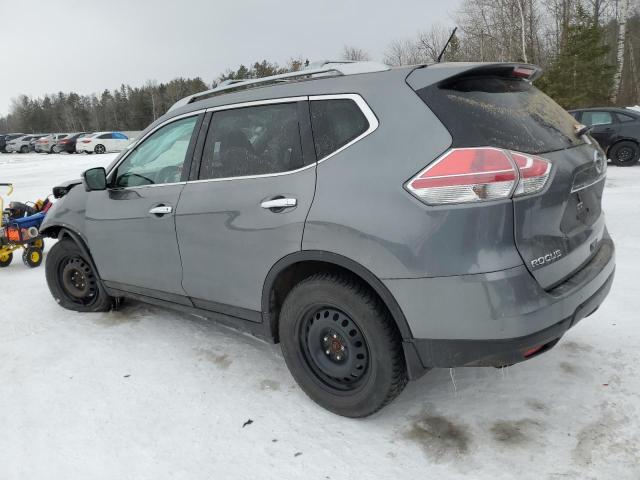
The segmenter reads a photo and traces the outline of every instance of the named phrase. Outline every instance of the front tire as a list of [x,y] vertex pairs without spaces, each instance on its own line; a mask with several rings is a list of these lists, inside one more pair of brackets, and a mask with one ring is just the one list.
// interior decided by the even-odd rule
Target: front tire
[[637,164],[640,157],[640,146],[634,142],[630,141],[620,141],[611,147],[609,155],[613,164],[621,167],[632,166]]
[[29,152],[29,147],[25,146],[22,146],[20,149],[20,153],[21,153],[25,154]]
[[0,253],[0,268],[5,268],[9,266],[12,262],[13,258],[13,253],[11,252]]
[[364,285],[350,277],[332,274],[317,274],[307,278],[294,287],[285,300],[280,316],[279,333],[284,359],[296,381],[309,397],[324,408],[342,416],[356,418],[369,416],[385,406],[401,393],[407,381],[407,377],[401,338],[387,310],[378,298]]
[[35,268],[39,267],[42,263],[43,259],[43,251],[36,247],[29,247],[24,249],[22,257],[23,263],[30,268]]
[[110,311],[113,301],[101,287],[99,276],[94,271],[90,261],[86,258],[75,242],[69,239],[63,239],[54,245],[47,256],[46,265],[46,278],[51,294],[61,306],[69,310],[84,312],[91,312]]

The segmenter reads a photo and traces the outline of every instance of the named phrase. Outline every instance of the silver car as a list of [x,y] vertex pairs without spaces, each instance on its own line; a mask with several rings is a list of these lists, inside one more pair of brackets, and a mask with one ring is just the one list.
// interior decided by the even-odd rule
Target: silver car
[[61,140],[69,136],[69,133],[57,133],[47,135],[36,140],[35,145],[35,151],[39,153],[43,152],[46,153],[57,153],[57,143]]

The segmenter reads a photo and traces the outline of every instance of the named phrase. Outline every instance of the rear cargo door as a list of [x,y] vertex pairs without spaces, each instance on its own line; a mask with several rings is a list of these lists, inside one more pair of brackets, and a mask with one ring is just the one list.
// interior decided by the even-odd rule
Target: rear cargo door
[[574,273],[596,253],[605,230],[601,204],[606,165],[604,154],[593,140],[576,134],[577,121],[550,98],[535,87],[518,66],[505,64],[479,66],[415,90],[451,133],[454,147],[470,147],[491,146],[542,158],[552,163],[552,170],[544,189],[536,194],[513,197],[514,224],[514,241],[525,265],[543,288],[549,289]]

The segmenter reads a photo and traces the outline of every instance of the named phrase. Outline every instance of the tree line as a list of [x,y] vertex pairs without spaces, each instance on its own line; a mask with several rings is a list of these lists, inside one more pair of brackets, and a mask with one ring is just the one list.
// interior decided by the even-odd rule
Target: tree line
[[[632,105],[640,103],[640,16],[637,0],[464,0],[453,17],[459,28],[452,38],[444,56],[443,61],[508,61],[533,63],[542,66],[546,72],[537,82],[537,86],[550,95],[565,108],[614,105]],[[265,60],[227,70],[209,84],[201,78],[178,78],[165,83],[150,81],[138,88],[123,84],[117,89],[104,91],[100,94],[83,95],[62,92],[37,98],[22,95],[13,101],[8,115],[0,118],[0,131],[44,132],[63,131],[140,130],[160,116],[180,98],[215,86],[221,81],[248,78],[256,78],[298,70],[308,65],[308,59],[292,58],[284,65]],[[450,36],[450,28],[437,24],[408,37],[391,41],[382,60],[389,65],[428,63],[436,60]],[[346,45],[341,55],[344,60],[370,60],[371,56],[364,48]]]

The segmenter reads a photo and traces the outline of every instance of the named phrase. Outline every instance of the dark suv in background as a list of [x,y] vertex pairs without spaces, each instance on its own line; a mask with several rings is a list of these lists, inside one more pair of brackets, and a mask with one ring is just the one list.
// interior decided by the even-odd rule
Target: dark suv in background
[[570,113],[581,123],[590,127],[590,135],[594,137],[605,151],[613,164],[619,166],[632,166],[637,164],[640,157],[640,112],[631,109],[617,108],[591,108],[587,109],[571,110]]
[[395,398],[410,380],[435,367],[505,366],[529,359],[553,347],[568,329],[596,310],[608,294],[614,275],[614,249],[601,208],[606,168],[604,153],[573,117],[532,85],[540,70],[532,65],[451,63],[393,68],[373,63],[323,63],[298,72],[232,83],[183,99],[144,131],[135,145],[121,154],[109,167],[86,170],[82,179],[53,189],[58,199],[43,223],[42,234],[59,239],[47,256],[46,275],[51,294],[63,308],[85,312],[109,310],[123,296],[219,320],[281,344],[284,358],[296,381],[313,400],[335,413],[353,417],[369,416]]

